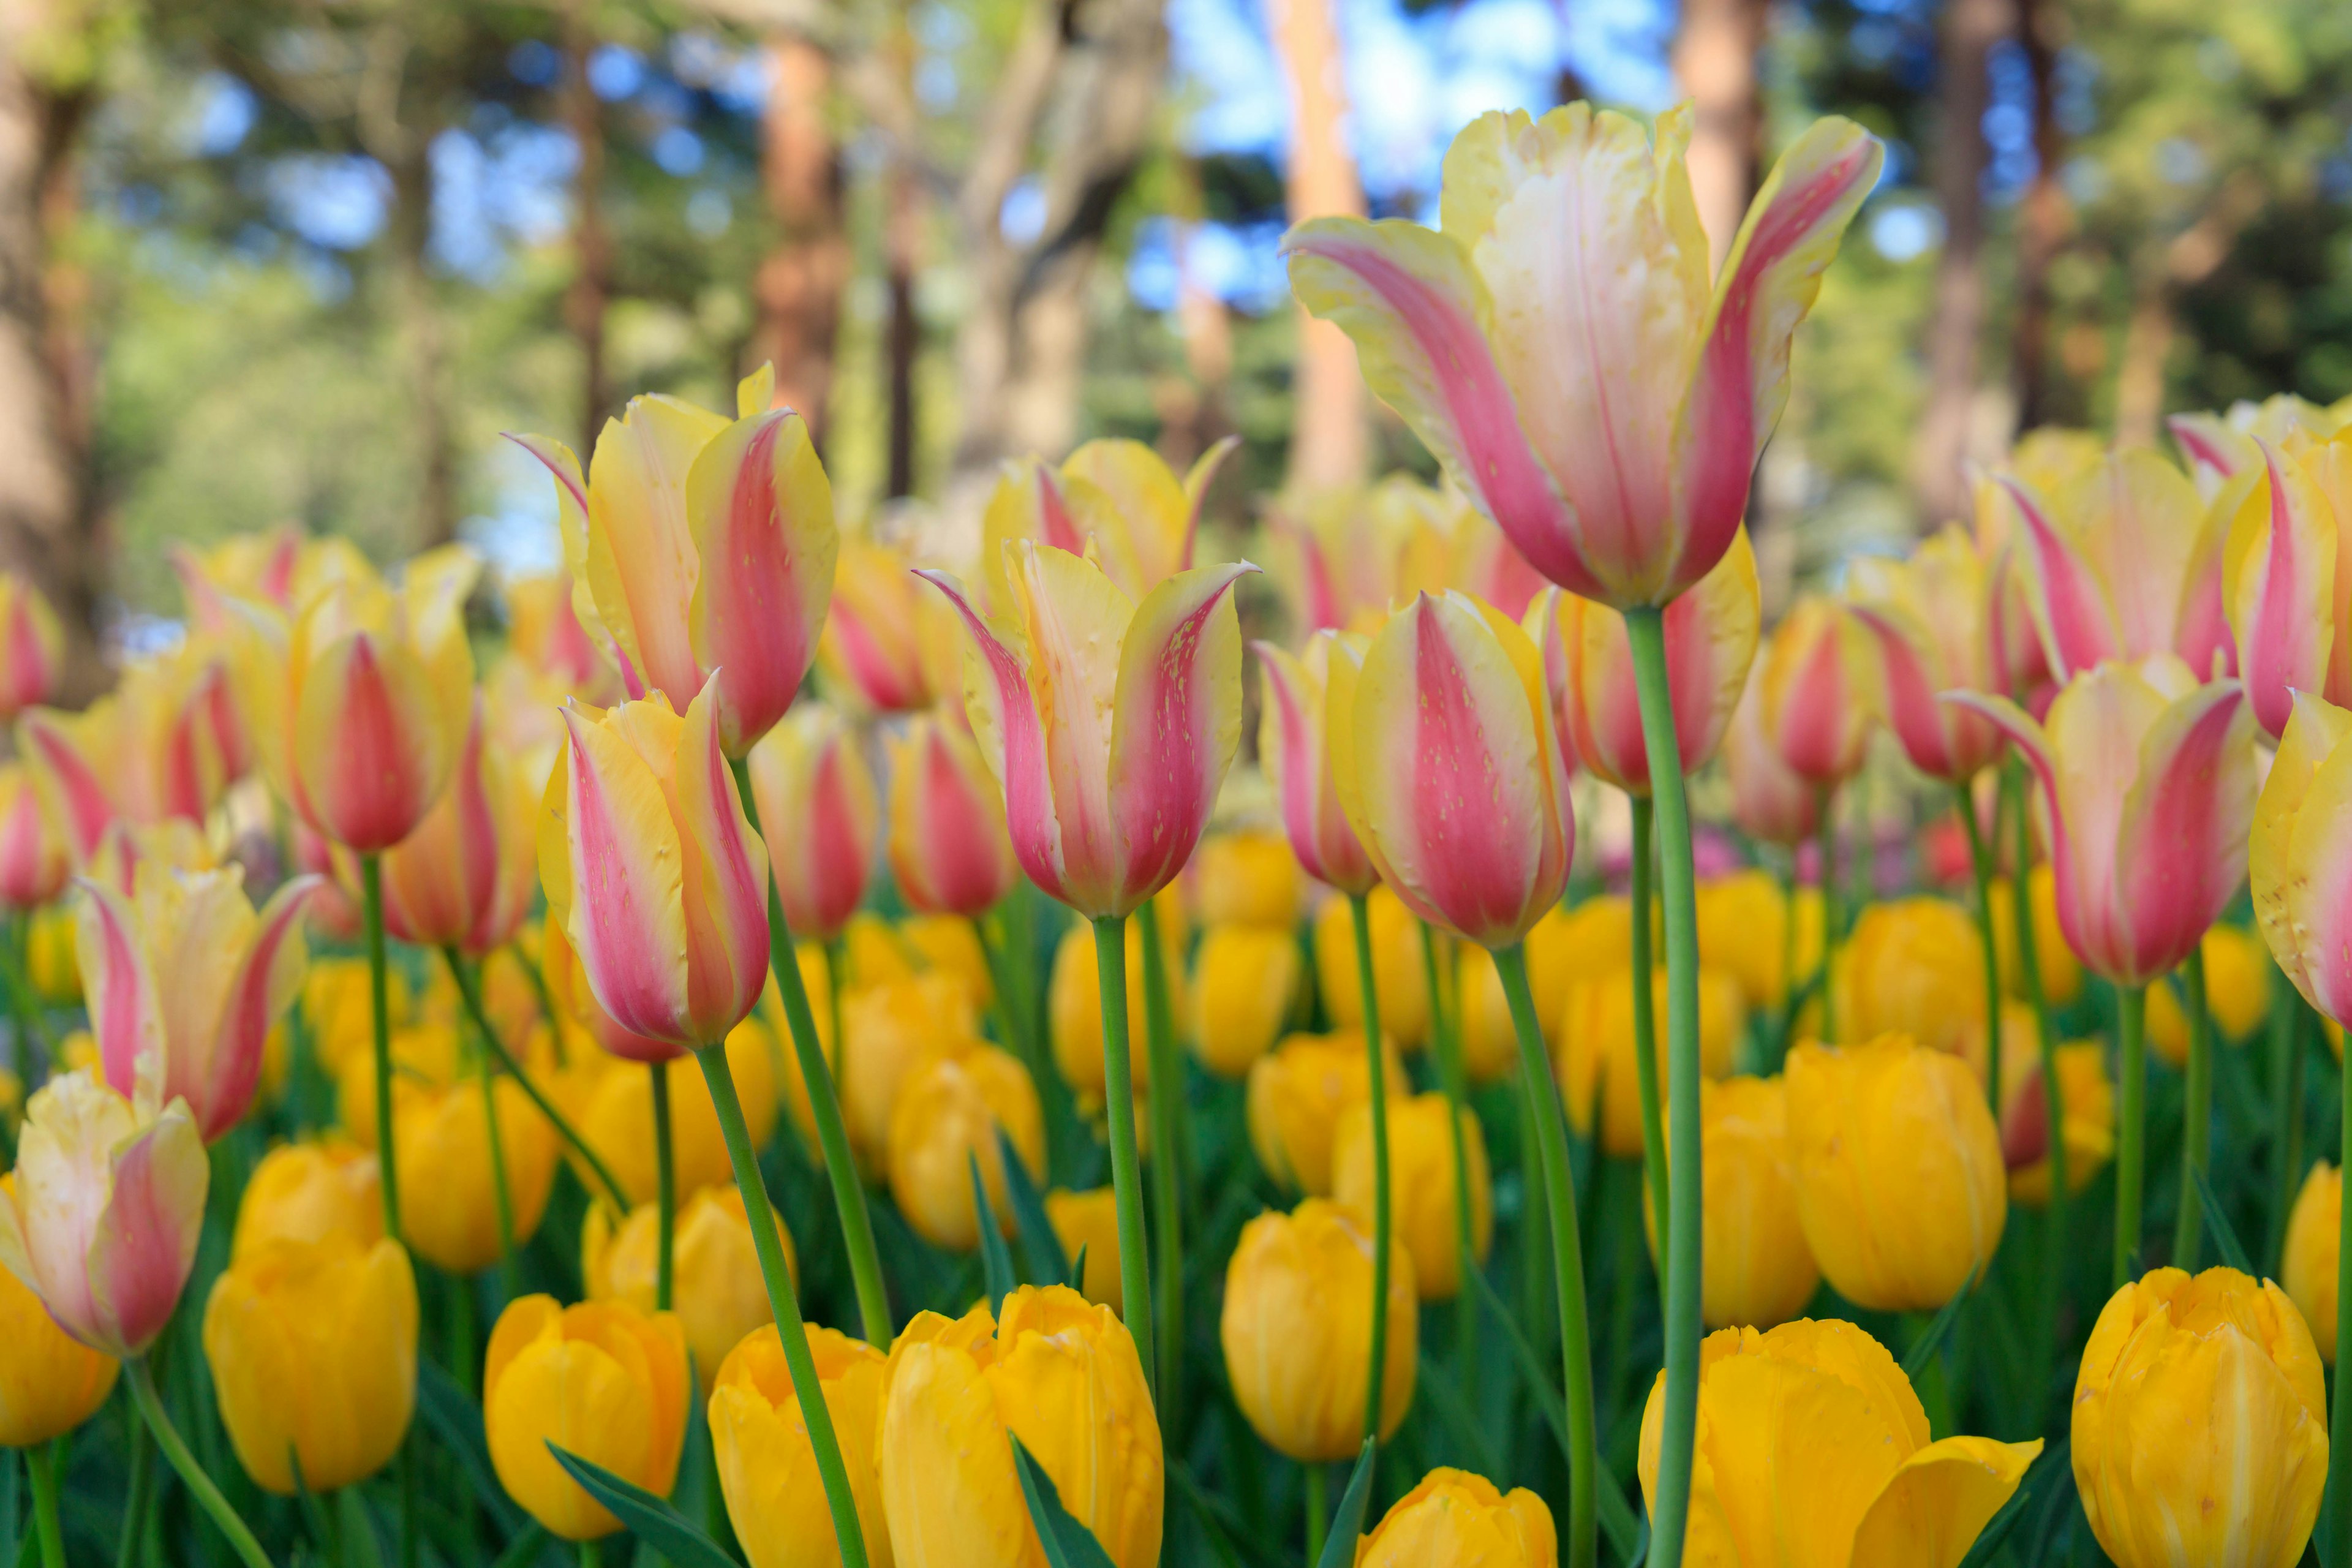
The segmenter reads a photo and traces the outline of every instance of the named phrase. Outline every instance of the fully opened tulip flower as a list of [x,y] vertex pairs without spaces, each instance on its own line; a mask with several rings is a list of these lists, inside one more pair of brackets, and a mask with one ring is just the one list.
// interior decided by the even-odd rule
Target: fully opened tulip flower
[[1505,1495],[1483,1476],[1443,1468],[1433,1470],[1394,1505],[1360,1542],[1355,1561],[1359,1568],[1556,1568],[1559,1545],[1550,1511],[1539,1496],[1522,1488]]
[[800,940],[828,942],[839,935],[862,901],[875,865],[881,815],[876,786],[856,735],[834,710],[805,703],[783,718],[749,752],[749,774],[786,925]]
[[[745,1335],[773,1324],[741,1195],[730,1184],[698,1188],[679,1207],[676,1215],[675,1297],[677,1316],[699,1375],[708,1382]],[[582,1275],[589,1300],[622,1299],[647,1313],[656,1310],[658,1273],[657,1208],[650,1204],[638,1206],[616,1227],[603,1205],[590,1206],[582,1238]],[[794,1262],[790,1235],[777,1217],[788,1265]],[[782,1376],[781,1349],[774,1348],[776,1374]],[[830,1542],[829,1524],[818,1527]]]
[[1994,760],[2001,741],[1999,732],[1982,715],[1936,702],[1937,693],[1959,689],[2008,695],[2012,689],[2000,679],[1989,623],[1995,579],[1969,533],[1954,523],[1922,543],[1906,562],[1866,559],[1855,563],[1856,579],[1849,612],[1875,639],[1880,657],[1879,684],[1887,722],[1914,767],[1930,777],[1953,784],[1962,784]]
[[611,1300],[563,1308],[549,1296],[519,1298],[504,1310],[490,1338],[482,1375],[482,1407],[490,1458],[507,1493],[551,1534],[567,1541],[593,1540],[617,1531],[621,1523],[563,1471],[548,1446],[560,1447],[660,1496],[671,1490],[684,1441],[692,1384],[683,1337],[676,1318]]
[[1255,643],[1264,686],[1259,742],[1260,759],[1279,805],[1284,830],[1297,863],[1308,875],[1352,897],[1368,893],[1379,879],[1346,816],[1336,790],[1330,740],[1335,733],[1348,733],[1351,714],[1333,714],[1333,709],[1353,704],[1355,670],[1361,656],[1333,658],[1334,634],[1319,634],[1310,639],[1303,656],[1294,657],[1266,642]]
[[510,752],[489,732],[484,705],[478,694],[464,744],[447,788],[412,834],[383,855],[381,869],[386,930],[402,941],[429,947],[453,947],[478,958],[512,940],[529,911],[538,881],[536,825],[540,792],[522,758]]
[[736,421],[661,395],[639,396],[602,431],[585,477],[571,449],[545,437],[516,437],[552,474],[575,612],[591,636],[612,651],[630,697],[666,696],[673,709],[698,700],[720,668],[727,674],[714,696],[716,729],[725,755],[740,758],[788,710],[815,655],[832,589],[838,542],[830,486],[801,416],[772,406],[773,372],[765,366],[739,385]]
[[63,631],[56,613],[41,592],[25,578],[12,572],[0,574],[0,721],[12,720],[24,709],[44,702],[58,683],[64,658]]
[[[824,1495],[814,1455],[776,1329],[767,1324],[743,1336],[717,1368],[709,1406],[719,1479],[736,1535],[753,1568],[839,1568],[842,1553],[825,1516]],[[805,1331],[830,1415],[840,1436],[871,1568],[894,1568],[895,1558],[882,1506],[877,1448],[887,1384],[884,1352],[833,1330],[812,1327]]]
[[883,545],[845,538],[840,548],[831,605],[817,654],[828,695],[876,713],[914,713],[958,693],[961,662],[960,637],[951,611],[913,578],[903,552]]
[[887,851],[894,881],[909,908],[921,912],[977,918],[1010,893],[1019,874],[1008,832],[1003,794],[978,744],[960,724],[927,713],[914,717],[901,733],[885,735],[890,763]]

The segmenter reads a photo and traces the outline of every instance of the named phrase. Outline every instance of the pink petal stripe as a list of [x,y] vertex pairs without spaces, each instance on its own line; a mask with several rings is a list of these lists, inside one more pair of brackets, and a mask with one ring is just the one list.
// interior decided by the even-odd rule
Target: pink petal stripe
[[1424,596],[1414,605],[1415,679],[1419,693],[1412,752],[1414,857],[1423,896],[1455,929],[1475,941],[1482,933],[1522,925],[1528,889],[1537,868],[1528,850],[1543,834],[1542,825],[1520,820],[1501,805],[1514,791],[1496,776],[1496,759],[1486,737],[1484,717],[1433,601]]
[[[1211,570],[1197,601],[1170,628],[1160,648],[1150,650],[1145,684],[1139,689],[1127,687],[1133,650],[1122,648],[1118,704],[1122,713],[1114,731],[1113,800],[1122,854],[1121,884],[1126,896],[1139,903],[1174,879],[1191,858],[1208,820],[1230,753],[1218,754],[1211,727],[1217,700],[1198,658],[1212,619],[1239,577],[1259,569],[1241,562]],[[1147,725],[1139,736],[1129,726],[1139,718]],[[1131,631],[1145,626],[1142,606]],[[1231,694],[1237,721],[1239,695]]]
[[[185,1194],[178,1203],[163,1189],[179,1176],[163,1166],[160,1141],[169,1122],[152,1123],[113,1159],[112,1191],[98,1226],[88,1258],[91,1295],[102,1322],[122,1352],[142,1353],[169,1323],[193,1264],[200,1227],[186,1224]],[[198,1198],[195,1216],[200,1222],[202,1204]]]
[[299,921],[310,897],[328,885],[325,878],[312,874],[295,877],[280,888],[261,912],[258,926],[228,992],[210,1062],[216,1079],[203,1087],[205,1104],[195,1108],[199,1132],[208,1143],[227,1132],[243,1116],[256,1090],[266,1052],[267,1037],[276,1020],[272,1014],[273,973],[289,936],[299,939]]
[[20,730],[58,784],[74,847],[76,864],[85,864],[97,850],[108,826],[115,819],[116,812],[109,793],[87,755],[68,734],[45,714],[26,714]]
[[[2244,882],[2247,842],[2253,794],[2251,752],[2240,729],[2242,693],[2234,682],[2222,682],[2183,699],[2183,704],[2202,707],[2169,756],[2143,752],[2142,766],[2158,770],[2134,782],[2116,852],[2117,909],[2128,926],[2140,980],[2161,975],[2186,960]],[[2223,799],[2222,791],[2242,791],[2243,800]]]
[[815,763],[809,805],[806,893],[813,910],[812,933],[835,933],[844,928],[863,900],[871,866],[870,848],[849,796],[840,750],[846,742],[837,734],[824,746]]
[[583,742],[583,732],[593,721],[568,704],[562,713],[568,730],[566,818],[573,893],[572,911],[579,930],[574,943],[599,1002],[616,1023],[630,1032],[674,1043],[699,1044],[682,1040],[679,1028],[687,999],[682,952],[667,951],[649,934],[658,929],[647,905],[655,891],[640,885],[635,870],[652,847],[625,841],[610,801],[606,784]]
[[1856,605],[1850,609],[1859,622],[1874,636],[1881,652],[1889,721],[1914,767],[1932,777],[1952,781],[1956,765],[1945,712],[1936,705],[1934,684],[1918,654],[1900,627],[1876,606]]
[[854,605],[836,596],[829,613],[829,626],[851,680],[868,705],[884,712],[905,711],[921,705],[925,697],[920,670],[894,660]]
[[2299,578],[2315,568],[2296,552],[2298,519],[2293,511],[2275,449],[2267,442],[2257,442],[2265,468],[2269,503],[2269,545],[2256,590],[2258,603],[2239,648],[2245,683],[2258,722],[2273,740],[2281,734],[2293,709],[2294,689],[2316,689],[2325,678],[2326,656],[2318,645],[2321,635],[2335,630],[2325,619],[2315,620],[2302,612],[2295,588]]
[[776,446],[792,414],[779,409],[762,416],[735,467],[720,532],[705,546],[707,559],[697,584],[700,616],[698,658],[709,669],[726,668],[726,726],[732,742],[743,746],[762,734],[790,708],[812,657],[815,631],[805,616],[800,578],[804,567],[793,548],[794,529],[777,488]]
[[372,635],[362,632],[354,635],[344,668],[341,705],[327,765],[325,798],[313,802],[332,838],[359,853],[390,848],[411,833],[431,803],[423,799],[424,781],[415,736],[408,732],[400,705],[389,688]]
[[999,858],[1000,826],[989,819],[995,803],[977,795],[940,729],[931,728],[914,764],[920,771],[914,801],[920,828],[915,838],[922,865],[897,868],[902,888],[918,888],[933,910],[976,917],[1005,892]]
[[[126,896],[92,880],[79,878],[77,882],[88,900],[100,940],[94,978],[86,977],[90,1017],[105,1082],[126,1099],[134,1094],[142,1048],[163,1049],[164,1031],[162,1018],[148,1016],[152,987],[146,972],[147,961]],[[162,1083],[166,1064],[158,1059],[151,1068],[156,1082]]]
[[1034,465],[1039,498],[1040,542],[1075,555],[1085,554],[1087,535],[1076,523],[1061,489],[1059,478],[1049,465],[1040,462]]
[[2006,474],[1998,480],[2026,523],[2027,570],[2024,574],[2053,675],[2061,682],[2123,652],[2104,589],[2083,557],[2058,531],[2027,487]]
[[2200,465],[2225,478],[2231,476],[2235,466],[2231,455],[2224,447],[2207,438],[2194,420],[2173,415],[2166,420],[2167,427],[2193,464]]

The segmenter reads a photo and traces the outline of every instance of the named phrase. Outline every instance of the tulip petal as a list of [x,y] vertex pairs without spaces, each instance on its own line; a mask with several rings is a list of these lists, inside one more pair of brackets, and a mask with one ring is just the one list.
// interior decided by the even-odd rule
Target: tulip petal
[[[2228,664],[2231,649],[2223,590],[2226,517],[2210,510],[2187,478],[2162,458],[2144,448],[2126,448],[2078,474],[2057,496],[2057,511],[2070,521],[2074,542],[2105,586],[2117,641],[2109,657],[2137,658],[2163,651],[2179,655],[2200,681],[2212,676],[2217,654]],[[2068,675],[2089,666],[2072,664]]]
[[2187,458],[2202,488],[2217,488],[2256,456],[2252,437],[2231,428],[2224,418],[2210,413],[2180,413],[2167,417],[2166,426]]
[[1198,528],[1208,493],[1226,462],[1242,445],[1239,435],[1227,435],[1211,445],[1195,460],[1184,478],[1183,488],[1187,504],[1183,542],[1177,565],[1178,570],[1192,569]]
[[1909,1456],[1871,1505],[1856,1532],[1849,1568],[1957,1568],[1990,1519],[2005,1505],[2044,1446],[2042,1440],[2011,1444],[1982,1437],[1957,1436],[1936,1442]]
[[28,709],[20,717],[19,731],[36,770],[36,776],[69,830],[77,866],[87,863],[118,813],[94,759],[82,741],[85,721],[45,709]]
[[82,983],[104,1081],[126,1099],[133,1098],[143,1073],[153,1092],[164,1083],[166,1031],[157,986],[139,938],[139,924],[126,894],[83,878],[77,882],[84,896],[79,913],[77,943],[82,972]]
[[2151,977],[2184,962],[2234,896],[2243,872],[2256,791],[2252,738],[2254,720],[2236,682],[2220,680],[2169,706],[2138,746],[2138,771],[2124,798],[2115,854],[2118,909],[2130,922],[2135,947]]
[[[2352,735],[2352,713],[2308,693],[2298,693],[2270,772],[2258,799],[2249,841],[2250,881],[2255,917],[2273,957],[2312,1005],[2339,1021],[2352,1004],[2352,961],[2320,973],[2310,969],[2306,955],[2352,953],[2352,750],[2342,743]],[[2308,817],[2304,808],[2325,785]]]
[[1139,596],[1184,567],[1191,539],[1193,500],[1153,448],[1133,440],[1099,438],[1082,445],[1062,465],[1061,477],[1072,500],[1094,516],[1093,536],[1114,581]]
[[2021,557],[2029,605],[2053,676],[2062,681],[2124,651],[2122,636],[2103,584],[2074,544],[2054,526],[2041,500],[2021,481],[2005,475],[1997,481],[2021,521],[2025,548]]
[[2326,681],[2335,633],[2336,523],[2332,508],[2298,460],[2285,459],[2268,442],[2257,442],[2261,463],[2248,471],[2245,491],[2231,512],[2224,567],[2224,598],[2247,692],[2257,721],[2273,740],[2280,735],[2293,709],[2293,691],[2320,689]]
[[204,1142],[184,1103],[176,1100],[110,1155],[112,1185],[91,1237],[86,1264],[92,1310],[111,1342],[99,1347],[123,1355],[142,1353],[169,1323],[192,1268],[202,1225],[210,1172]]
[[1308,668],[1282,649],[1263,641],[1252,645],[1258,654],[1264,690],[1259,741],[1260,763],[1274,787],[1291,850],[1309,875],[1349,894],[1366,892],[1376,880],[1363,850],[1345,817],[1331,773],[1326,728],[1326,682],[1317,679]]
[[572,568],[576,581],[583,582],[618,647],[653,689],[660,689],[676,705],[700,689],[702,671],[695,657],[687,612],[699,588],[700,569],[686,500],[689,477],[698,452],[728,426],[719,416],[671,397],[647,395],[632,400],[620,419],[606,421],[593,455],[585,558]]
[[294,732],[295,773],[313,826],[335,842],[362,853],[388,849],[410,835],[446,784],[463,725],[445,727],[444,705],[415,654],[402,642],[360,630],[336,639],[313,659],[300,689]]
[[633,1032],[667,1039],[686,1013],[688,931],[683,900],[683,846],[659,781],[629,741],[575,705],[563,710],[569,738],[563,801],[569,897],[565,930],[598,1001],[617,1022]]
[[674,788],[676,830],[682,848],[680,890],[688,953],[688,1014],[697,1027],[689,1045],[700,1046],[720,1041],[755,1005],[767,979],[771,954],[766,900],[770,870],[765,845],[750,828],[720,743],[719,728],[726,671],[714,671],[686,713],[677,743]]
[[299,988],[308,960],[299,920],[310,897],[329,885],[322,876],[309,874],[289,879],[268,901],[247,932],[246,949],[233,973],[208,1056],[210,1068],[201,1131],[210,1140],[226,1133],[249,1104],[260,1077],[268,1035]]

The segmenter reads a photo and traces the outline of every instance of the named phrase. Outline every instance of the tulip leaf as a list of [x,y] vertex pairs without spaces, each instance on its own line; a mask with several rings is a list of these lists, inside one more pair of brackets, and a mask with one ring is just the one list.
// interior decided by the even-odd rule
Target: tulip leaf
[[[2258,1278],[2244,1248],[2221,1205],[2205,1171],[2190,1164],[2188,1168],[2208,1227],[2212,1232],[2212,1240],[2223,1264],[2244,1274]],[[2183,1262],[2182,1267],[2193,1267],[2190,1263]]]
[[1913,1341],[1903,1357],[1901,1367],[1906,1378],[1916,1384],[1940,1349],[1973,1290],[1976,1281],[1972,1278],[1946,1303]]
[[2032,1550],[2021,1552],[2020,1559],[2029,1564],[2039,1563],[2053,1523],[2053,1505],[2074,1488],[2068,1442],[2064,1440],[2044,1451],[2007,1502],[1986,1523],[1962,1560],[1959,1568],[1990,1568],[2011,1533],[2038,1510],[2044,1520]]
[[976,1156],[968,1152],[967,1160],[978,1228],[981,1256],[992,1314],[1002,1315],[1003,1299],[1019,1286],[1012,1258],[982,1180]]
[[448,1452],[457,1457],[474,1499],[498,1521],[502,1531],[509,1535],[523,1527],[525,1517],[509,1498],[491,1463],[480,1407],[443,1367],[419,1357],[417,1387],[419,1410]]
[[524,1568],[537,1559],[551,1539],[542,1526],[532,1521],[515,1537],[496,1561],[491,1568]]
[[551,1442],[547,1446],[560,1466],[639,1540],[653,1547],[677,1568],[740,1568],[740,1563],[671,1506],[668,1501]]
[[1016,1470],[1032,1520],[1050,1568],[1116,1568],[1106,1551],[1089,1528],[1071,1515],[1064,1506],[1057,1487],[1046,1476],[1017,1436],[1008,1434],[1013,1448]]
[[1374,1469],[1377,1443],[1368,1436],[1360,1450],[1360,1455],[1339,1502],[1315,1568],[1350,1568],[1356,1558]]
[[1005,1131],[999,1125],[997,1134],[1010,1206],[1018,1225],[1021,1249],[1031,1283],[1078,1285],[1058,1238],[1051,1225],[1041,1194]]

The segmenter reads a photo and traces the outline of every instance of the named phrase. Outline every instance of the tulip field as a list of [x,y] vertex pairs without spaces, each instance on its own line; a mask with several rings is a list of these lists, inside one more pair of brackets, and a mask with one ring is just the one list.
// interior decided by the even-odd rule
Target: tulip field
[[2172,418],[2160,447],[2037,426],[1971,479],[1965,515],[1766,616],[1749,489],[1803,364],[1807,315],[1887,150],[1834,115],[1788,141],[1717,264],[1694,204],[1685,110],[1647,122],[1582,104],[1472,120],[1448,154],[1438,225],[1320,216],[1284,239],[1290,288],[1443,470],[1252,515],[1241,549],[1201,523],[1230,442],[1182,470],[1122,438],[1006,463],[960,552],[841,517],[819,446],[762,369],[724,410],[638,395],[588,449],[515,431],[561,529],[561,574],[496,573],[464,544],[378,565],[351,539],[281,529],[178,553],[184,633],[75,712],[58,613],[22,579],[0,580],[0,968],[8,1051],[0,1237],[0,1549],[43,1568],[2352,1568],[2352,1313],[2339,1167],[2352,1145],[2352,408],[2285,396]]

